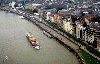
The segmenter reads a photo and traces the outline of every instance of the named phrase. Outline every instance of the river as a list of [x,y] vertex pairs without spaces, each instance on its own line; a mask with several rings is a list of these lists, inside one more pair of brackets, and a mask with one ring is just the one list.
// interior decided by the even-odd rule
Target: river
[[[48,38],[44,35],[42,30],[41,30],[35,25],[31,22],[24,19],[19,18],[19,16],[11,13],[7,13],[2,11],[0,11],[0,64],[79,64],[78,60],[77,59],[73,54],[60,44],[53,39]],[[28,32],[32,32],[34,37],[38,40],[39,43],[40,41],[41,49],[39,50],[37,50],[33,48],[32,47],[28,40],[27,41],[26,34]]]

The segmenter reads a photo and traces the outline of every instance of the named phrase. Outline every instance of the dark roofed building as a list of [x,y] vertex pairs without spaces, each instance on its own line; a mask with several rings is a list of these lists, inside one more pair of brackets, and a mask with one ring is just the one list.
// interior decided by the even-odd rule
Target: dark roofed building
[[86,18],[91,21],[92,19],[96,17],[94,14],[88,14],[90,13],[86,14],[85,13],[84,18]]

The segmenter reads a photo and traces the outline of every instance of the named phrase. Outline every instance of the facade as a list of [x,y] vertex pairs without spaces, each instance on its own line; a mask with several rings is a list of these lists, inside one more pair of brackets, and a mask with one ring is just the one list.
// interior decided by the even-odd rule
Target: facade
[[[90,13],[86,14],[85,14],[83,18],[84,18],[86,23],[87,23],[88,27],[86,27],[86,31],[85,35],[86,33],[85,37],[85,41],[92,45],[93,45],[93,47],[97,48],[97,41],[98,37],[95,35],[97,34],[96,31],[100,31],[100,29],[96,26],[100,25],[100,24],[96,24],[95,22],[97,22],[97,19],[95,15],[91,13],[89,14]],[[100,38],[99,37],[99,39],[100,39]]]
[[[96,37],[95,36],[95,32],[93,27],[91,27],[92,19],[95,18],[95,15],[91,14],[85,14],[85,15],[79,18],[78,19],[76,22],[76,37],[91,45],[96,48],[97,46]],[[93,25],[92,24],[92,26],[93,26]]]
[[29,4],[29,3],[25,5],[25,9],[28,9],[33,10],[33,8],[32,4]]
[[71,34],[75,33],[74,32],[74,28],[72,24],[71,26],[71,22],[66,20],[63,20],[63,27],[65,31]]
[[91,13],[88,13],[84,15],[83,18],[84,18],[87,25],[91,25],[89,24],[93,21],[91,20],[96,17],[95,15]]
[[50,20],[49,14],[50,16],[51,12],[47,12],[46,20]]
[[81,24],[77,23],[76,26],[76,36],[77,38],[81,38],[82,34],[82,30],[83,26],[82,28]]
[[25,5],[25,9],[28,9],[33,10],[39,8],[37,7],[41,7],[41,4],[36,4],[32,3],[28,3]]
[[58,13],[52,13],[51,15],[50,13],[50,18],[51,22],[57,23],[58,24],[62,23],[62,15]]
[[97,39],[97,48],[100,53],[100,39],[98,37]]
[[85,40],[85,41],[91,44],[93,44],[94,38],[94,32],[92,28],[87,28],[86,31],[85,35],[86,33]]

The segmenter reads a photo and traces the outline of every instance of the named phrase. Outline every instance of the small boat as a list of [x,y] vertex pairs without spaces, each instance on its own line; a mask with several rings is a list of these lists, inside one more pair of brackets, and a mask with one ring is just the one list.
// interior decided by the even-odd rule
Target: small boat
[[43,31],[43,34],[50,38],[54,37],[52,35],[45,31]]
[[31,35],[33,34],[29,35],[29,32],[26,36],[30,43],[31,43],[32,47],[36,49],[40,49],[40,46],[36,39],[37,38],[35,38]]

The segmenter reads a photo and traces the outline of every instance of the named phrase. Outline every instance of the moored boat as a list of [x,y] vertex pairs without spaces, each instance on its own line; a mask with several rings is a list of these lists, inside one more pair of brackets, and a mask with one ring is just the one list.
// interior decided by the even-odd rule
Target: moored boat
[[43,31],[43,34],[50,38],[54,37],[52,35],[45,31]]

